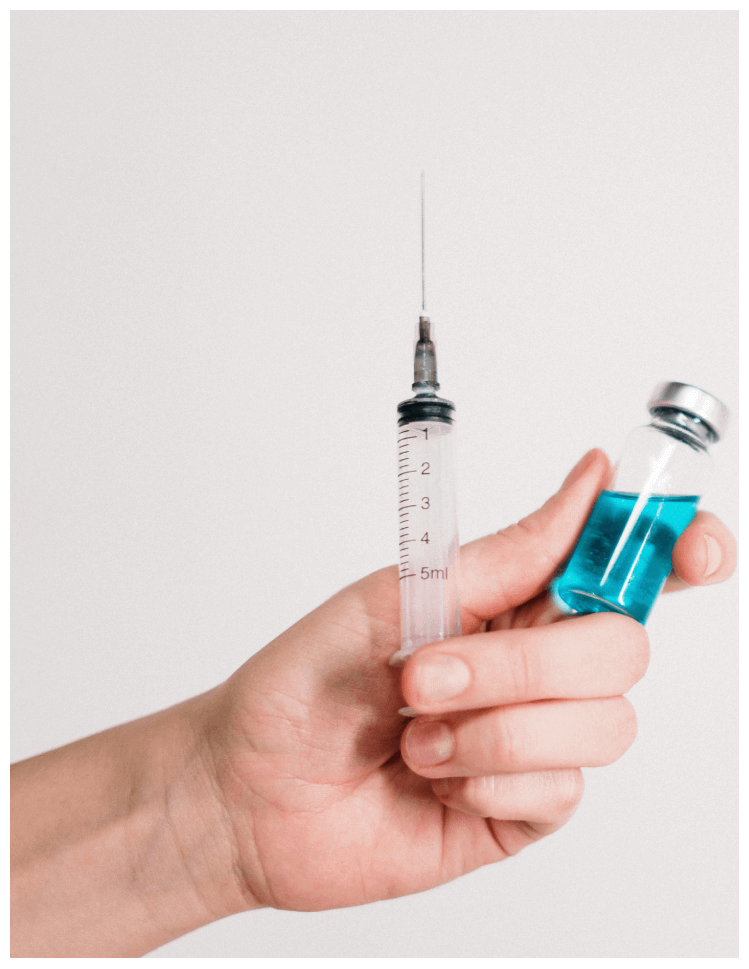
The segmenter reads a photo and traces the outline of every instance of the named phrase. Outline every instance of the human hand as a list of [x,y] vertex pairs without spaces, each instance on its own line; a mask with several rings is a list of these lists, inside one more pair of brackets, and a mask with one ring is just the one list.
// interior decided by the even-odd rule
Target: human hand
[[[425,890],[507,856],[559,828],[573,813],[583,791],[581,768],[611,764],[627,750],[636,735],[635,713],[623,694],[646,672],[649,645],[643,625],[613,613],[570,618],[561,622],[545,591],[553,572],[567,556],[611,468],[603,452],[593,450],[581,460],[560,489],[541,509],[514,526],[463,547],[461,565],[462,636],[423,647],[400,671],[387,663],[399,646],[399,591],[396,567],[381,570],[341,591],[258,653],[206,698],[201,728],[230,834],[235,882],[222,890],[238,891],[248,907],[261,905],[308,911],[355,905]],[[674,571],[665,589],[723,581],[733,570],[735,551],[732,536],[714,516],[700,511],[674,547]],[[403,700],[420,715],[404,729]]]
[[[12,943],[14,956],[137,956],[228,914],[264,906],[308,911],[348,906],[425,890],[513,853],[561,826],[571,816],[582,793],[581,767],[611,763],[627,749],[635,734],[635,713],[623,695],[644,672],[648,656],[647,634],[636,621],[610,614],[568,618],[561,622],[544,589],[559,564],[565,560],[610,470],[605,454],[594,450],[575,467],[559,491],[541,509],[518,524],[463,547],[461,592],[463,636],[422,647],[400,671],[387,662],[399,648],[399,592],[396,566],[382,570],[344,589],[256,654],[224,684],[176,706],[15,764],[12,769]],[[720,581],[731,575],[735,556],[733,537],[715,517],[701,511],[676,543],[668,589]],[[398,711],[404,699],[419,715],[408,727]]]

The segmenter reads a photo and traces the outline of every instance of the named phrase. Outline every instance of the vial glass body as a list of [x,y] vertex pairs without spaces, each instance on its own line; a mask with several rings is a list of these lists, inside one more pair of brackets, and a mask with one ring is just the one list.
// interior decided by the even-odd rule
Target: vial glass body
[[599,497],[563,573],[551,583],[551,592],[558,606],[568,613],[619,612],[645,623],[671,569],[671,554],[676,540],[693,518],[709,474],[710,459],[704,445],[681,434],[678,428],[671,430],[649,425],[635,430],[629,437],[612,481]]

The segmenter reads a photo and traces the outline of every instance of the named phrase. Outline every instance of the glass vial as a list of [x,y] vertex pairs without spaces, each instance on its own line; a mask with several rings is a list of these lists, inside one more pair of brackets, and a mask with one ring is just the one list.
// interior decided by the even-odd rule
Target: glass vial
[[563,573],[553,581],[549,589],[558,607],[565,612],[582,614],[611,611],[627,615],[644,624],[671,569],[671,555],[675,542],[693,518],[710,472],[709,445],[718,441],[725,429],[729,411],[718,399],[696,387],[676,382],[659,384],[648,404],[652,423],[634,430],[629,436],[611,484],[600,495]]

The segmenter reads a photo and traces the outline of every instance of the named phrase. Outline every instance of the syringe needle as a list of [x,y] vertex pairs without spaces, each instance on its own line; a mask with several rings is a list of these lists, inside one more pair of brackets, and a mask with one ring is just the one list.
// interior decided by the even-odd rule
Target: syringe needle
[[425,174],[422,170],[421,177],[421,251],[422,273],[422,314],[426,314],[425,285]]
[[421,177],[421,249],[422,271],[422,314],[419,319],[418,338],[415,349],[414,372],[414,382],[411,388],[418,393],[425,393],[434,394],[440,388],[437,381],[435,345],[431,337],[431,323],[426,311],[425,286],[425,174],[422,170]]
[[[453,403],[436,396],[440,386],[437,380],[436,353],[433,328],[426,310],[425,285],[425,176],[421,172],[422,311],[419,319],[414,356],[414,397],[398,404],[399,576],[401,596],[401,648],[389,661],[396,665],[404,663],[409,655],[424,644],[462,634],[458,588],[459,549],[455,508],[452,449]],[[405,707],[399,712],[409,715],[412,711]]]

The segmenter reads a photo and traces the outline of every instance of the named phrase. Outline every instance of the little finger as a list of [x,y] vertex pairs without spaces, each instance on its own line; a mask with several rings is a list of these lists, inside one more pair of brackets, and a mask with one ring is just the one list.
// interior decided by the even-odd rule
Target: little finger
[[520,773],[508,773],[459,778],[442,778],[432,782],[433,791],[446,806],[465,813],[497,820],[518,820],[551,826],[555,829],[562,826],[571,817],[580,801],[584,788],[582,771],[576,768]]

